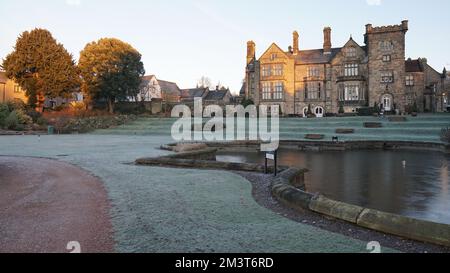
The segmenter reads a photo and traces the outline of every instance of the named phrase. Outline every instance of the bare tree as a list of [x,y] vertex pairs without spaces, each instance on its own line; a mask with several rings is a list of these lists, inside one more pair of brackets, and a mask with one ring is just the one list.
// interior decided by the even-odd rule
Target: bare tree
[[205,88],[210,88],[212,87],[212,83],[210,79],[211,78],[205,77],[207,76],[202,76],[199,80],[197,84],[198,87]]

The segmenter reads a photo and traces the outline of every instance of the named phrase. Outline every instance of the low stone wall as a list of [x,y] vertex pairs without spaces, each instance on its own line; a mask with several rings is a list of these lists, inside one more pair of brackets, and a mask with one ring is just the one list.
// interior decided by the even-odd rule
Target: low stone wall
[[282,203],[292,208],[300,210],[310,210],[328,216],[355,224],[362,227],[391,234],[405,238],[446,246],[450,246],[450,225],[443,224],[420,220],[370,209],[333,200],[321,195],[313,196],[313,195],[291,185],[297,181],[296,169],[288,169],[276,178],[272,187],[272,194]]
[[[326,151],[366,150],[416,150],[437,151],[446,153],[450,153],[450,144],[427,142],[399,141],[342,141],[338,142],[326,141],[313,141],[291,140],[282,140],[280,143],[280,148],[285,148],[303,150]],[[261,143],[256,141],[240,141],[236,142],[207,142],[208,147],[215,148],[222,150],[239,151],[246,150],[259,151]]]

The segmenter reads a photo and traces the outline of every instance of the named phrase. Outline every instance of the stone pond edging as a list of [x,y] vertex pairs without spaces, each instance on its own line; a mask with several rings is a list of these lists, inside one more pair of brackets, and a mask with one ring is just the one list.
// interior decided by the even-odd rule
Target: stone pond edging
[[[309,193],[305,191],[304,175],[308,170],[302,169],[282,167],[280,173],[272,179],[271,188],[272,195],[284,205],[300,211],[309,210],[327,216],[349,222],[358,226],[410,239],[450,247],[450,225],[421,220],[375,210],[330,199],[322,195]],[[243,142],[230,143],[206,143],[210,148],[154,158],[136,159],[136,165],[165,166],[188,168],[259,172],[264,172],[264,166],[259,164],[219,162],[214,160],[217,149],[232,148],[240,149],[245,148],[257,148],[258,142]],[[436,143],[414,142],[380,141],[343,142],[339,143],[322,142],[285,141],[281,145],[296,146],[300,149],[306,149],[305,146],[312,146],[320,150],[336,150],[332,145],[340,144],[340,150],[369,149],[417,149],[437,151],[450,153],[449,145]],[[173,145],[165,145],[162,149],[170,150]]]
[[295,209],[306,209],[324,215],[349,222],[365,228],[383,232],[414,240],[446,246],[450,246],[450,225],[421,220],[370,209],[333,200],[321,195],[313,195],[302,190],[293,185],[298,179],[296,169],[288,169],[279,175],[274,181],[272,188],[272,193],[279,201],[288,206]]
[[[188,168],[205,169],[226,170],[254,172],[264,172],[264,166],[259,164],[245,163],[238,163],[222,162],[216,161],[216,155],[217,149],[213,148],[207,148],[201,150],[185,152],[154,158],[140,158],[135,161],[135,165],[170,167]],[[268,170],[273,172],[273,167],[269,167]],[[286,167],[281,167],[281,170],[286,170]]]

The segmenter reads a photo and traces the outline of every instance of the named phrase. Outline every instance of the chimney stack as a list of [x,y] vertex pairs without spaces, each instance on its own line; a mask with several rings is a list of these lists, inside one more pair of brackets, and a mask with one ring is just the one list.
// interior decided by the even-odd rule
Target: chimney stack
[[324,33],[324,42],[323,46],[324,54],[331,54],[332,43],[331,42],[331,28],[329,27],[325,27],[323,31]]
[[293,34],[293,54],[296,55],[299,53],[299,35],[297,31],[294,31]]
[[249,64],[255,59],[256,47],[255,43],[252,41],[248,41],[247,44],[247,65]]

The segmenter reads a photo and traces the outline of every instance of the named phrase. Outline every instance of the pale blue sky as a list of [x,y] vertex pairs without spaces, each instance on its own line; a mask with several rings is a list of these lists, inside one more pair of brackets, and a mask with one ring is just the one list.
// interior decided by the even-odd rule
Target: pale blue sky
[[4,58],[11,50],[19,33],[36,27],[47,28],[78,60],[79,54],[86,43],[104,37],[114,37],[130,43],[142,53],[147,74],[156,74],[158,78],[177,82],[181,88],[194,87],[198,79],[203,75],[210,77],[214,84],[219,81],[226,86],[230,86],[235,93],[239,90],[244,74],[246,42],[253,39],[256,43],[258,56],[274,41],[285,50],[292,42],[292,31],[299,30],[301,49],[321,48],[323,41],[322,29],[325,25],[333,28],[332,37],[333,46],[342,46],[348,39],[350,35],[362,46],[365,24],[370,23],[376,25],[399,24],[402,19],[410,20],[410,30],[407,35],[407,57],[427,57],[430,63],[440,72],[444,66],[450,67],[450,46],[449,20],[450,0],[318,0],[310,1],[294,0],[290,1],[238,0],[126,0],[0,0],[1,13],[0,20],[0,58]]

